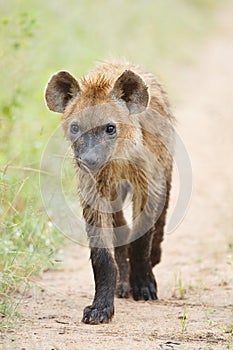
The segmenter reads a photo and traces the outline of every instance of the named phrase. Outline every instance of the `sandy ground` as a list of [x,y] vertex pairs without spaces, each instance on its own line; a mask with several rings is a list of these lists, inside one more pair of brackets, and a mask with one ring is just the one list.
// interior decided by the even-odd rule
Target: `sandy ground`
[[[215,28],[211,36],[197,55],[197,64],[178,67],[174,73],[174,86],[180,99],[173,110],[179,122],[178,130],[183,139],[191,158],[194,177],[193,194],[188,213],[185,219],[176,231],[166,236],[163,245],[163,260],[155,270],[159,289],[159,302],[136,302],[131,299],[125,300],[119,299],[115,301],[115,316],[111,324],[96,326],[85,325],[80,322],[84,306],[90,304],[93,296],[94,285],[88,249],[77,245],[69,246],[65,251],[64,262],[61,270],[47,272],[37,279],[35,286],[22,300],[22,311],[17,330],[0,337],[0,349],[64,350],[93,349],[159,349],[233,349],[233,336],[229,327],[233,325],[233,231],[233,190],[232,186],[233,170],[232,154],[233,144],[233,20],[233,2],[217,15]],[[174,188],[178,181],[174,175]],[[174,204],[175,195],[173,195],[171,208]]]

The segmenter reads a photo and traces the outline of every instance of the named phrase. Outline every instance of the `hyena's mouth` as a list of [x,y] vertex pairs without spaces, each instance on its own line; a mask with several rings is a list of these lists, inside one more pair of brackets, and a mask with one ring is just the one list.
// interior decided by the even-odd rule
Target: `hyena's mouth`
[[88,173],[96,174],[97,173],[103,169],[106,165],[106,163],[100,161],[98,162],[87,162],[81,159],[82,158],[75,157],[76,162],[79,168],[84,171]]

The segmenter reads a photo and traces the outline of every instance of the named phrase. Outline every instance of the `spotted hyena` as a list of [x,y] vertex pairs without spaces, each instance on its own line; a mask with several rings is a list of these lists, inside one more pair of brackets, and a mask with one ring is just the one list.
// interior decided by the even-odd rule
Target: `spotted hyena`
[[[92,305],[85,307],[82,322],[91,324],[108,323],[114,314],[114,293],[120,298],[128,298],[131,293],[135,300],[157,300],[157,285],[152,269],[160,261],[164,227],[169,198],[172,167],[172,154],[174,134],[172,126],[174,122],[165,93],[153,74],[145,72],[141,67],[132,64],[114,63],[106,63],[96,67],[90,74],[78,81],[66,71],[60,71],[52,76],[46,88],[46,101],[50,110],[63,114],[62,123],[66,137],[71,141],[76,167],[81,203],[91,250],[91,259],[95,281],[95,295]],[[132,224],[129,229],[123,211],[125,199],[130,197],[132,204]],[[115,247],[113,256],[111,247]]]

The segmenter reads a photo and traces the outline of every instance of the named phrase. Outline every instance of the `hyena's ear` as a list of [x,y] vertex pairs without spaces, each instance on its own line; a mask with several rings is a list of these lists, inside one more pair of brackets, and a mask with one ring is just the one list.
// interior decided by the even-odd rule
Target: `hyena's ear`
[[69,73],[65,71],[60,71],[52,76],[47,85],[45,93],[45,98],[48,108],[54,112],[63,113],[70,100],[77,96],[80,92],[80,88],[78,83],[76,79]]
[[149,98],[148,88],[145,83],[139,75],[130,70],[126,70],[116,81],[113,88],[112,92],[112,96],[113,96],[119,100],[123,100],[126,104],[129,110],[130,114],[139,113],[145,110],[148,104]]

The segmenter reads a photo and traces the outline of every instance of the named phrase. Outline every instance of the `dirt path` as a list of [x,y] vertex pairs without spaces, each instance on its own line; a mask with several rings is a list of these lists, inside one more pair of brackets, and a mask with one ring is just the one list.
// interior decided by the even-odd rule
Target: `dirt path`
[[156,269],[160,300],[156,302],[135,302],[131,300],[116,300],[116,313],[113,321],[110,325],[90,326],[81,323],[83,307],[91,302],[94,287],[88,249],[75,245],[67,249],[62,270],[48,272],[36,281],[38,287],[34,288],[31,294],[24,298],[19,327],[16,332],[7,334],[0,341],[0,348],[5,349],[62,350],[95,349],[141,349],[233,349],[233,337],[228,328],[233,325],[233,267],[232,263],[233,247],[232,229],[233,199],[232,177],[233,173],[232,151],[233,119],[233,23],[232,19],[233,7],[232,3],[217,16],[215,32],[198,54],[198,64],[194,66],[179,67],[174,74],[174,83],[179,101],[174,112],[179,122],[179,131],[187,147],[192,163],[194,178],[194,186],[192,200],[187,216],[178,229],[172,234],[165,237],[162,262]]

